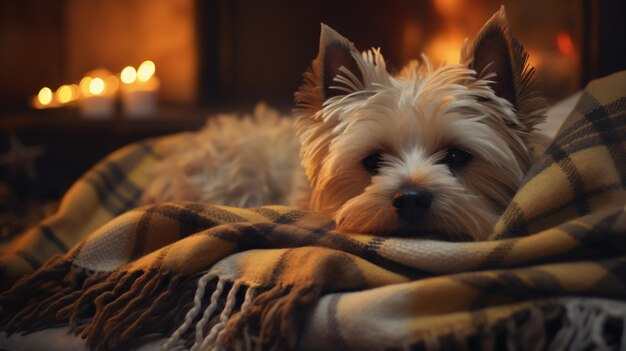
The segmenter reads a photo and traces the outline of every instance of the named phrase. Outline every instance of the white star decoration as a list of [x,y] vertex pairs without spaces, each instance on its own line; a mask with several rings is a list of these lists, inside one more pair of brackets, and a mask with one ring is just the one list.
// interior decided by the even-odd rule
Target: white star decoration
[[15,176],[20,173],[24,173],[32,180],[38,180],[38,175],[34,165],[36,159],[45,153],[45,148],[42,146],[25,146],[14,134],[10,138],[8,151],[4,154],[0,154],[0,166],[7,166]]

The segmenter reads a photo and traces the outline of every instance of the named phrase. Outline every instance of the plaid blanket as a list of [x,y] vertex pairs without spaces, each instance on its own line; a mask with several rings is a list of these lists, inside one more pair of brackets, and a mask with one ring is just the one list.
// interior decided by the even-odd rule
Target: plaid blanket
[[486,242],[443,242],[430,238],[392,238],[334,231],[334,223],[324,216],[279,206],[243,209],[194,203],[165,203],[134,209],[153,164],[182,135],[152,140],[130,146],[102,161],[72,187],[65,197],[58,213],[11,243],[0,259],[3,286],[11,288],[0,294],[0,328],[7,333],[24,333],[67,324],[94,349],[127,349],[156,338],[163,338],[163,349],[224,349],[463,349],[626,348],[626,151],[626,71],[592,82],[546,153],[534,166]]

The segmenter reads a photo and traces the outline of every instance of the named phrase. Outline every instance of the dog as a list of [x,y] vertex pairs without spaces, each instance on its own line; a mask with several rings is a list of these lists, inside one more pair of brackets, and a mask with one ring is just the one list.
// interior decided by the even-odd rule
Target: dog
[[512,37],[503,6],[484,26],[473,41],[461,48],[461,63],[433,67],[424,55],[421,64],[414,60],[397,74],[389,73],[380,49],[359,52],[351,41],[322,23],[319,51],[295,96],[295,122],[264,105],[259,105],[253,115],[242,118],[223,116],[210,120],[205,129],[188,137],[188,142],[174,150],[156,169],[154,178],[144,194],[144,201],[191,200],[247,207],[278,203],[289,204],[332,215],[339,231],[391,235],[430,235],[458,240],[483,240],[488,236],[497,219],[514,195],[532,162],[531,144],[535,135],[535,127],[544,120],[545,100],[535,91],[534,68],[528,66],[526,50]]

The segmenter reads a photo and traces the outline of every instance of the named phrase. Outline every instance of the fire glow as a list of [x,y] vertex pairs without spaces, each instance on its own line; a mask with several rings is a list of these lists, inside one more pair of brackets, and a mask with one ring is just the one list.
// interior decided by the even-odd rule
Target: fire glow
[[559,50],[564,56],[571,56],[575,55],[576,51],[571,37],[568,33],[564,31],[559,31],[557,35],[556,43]]

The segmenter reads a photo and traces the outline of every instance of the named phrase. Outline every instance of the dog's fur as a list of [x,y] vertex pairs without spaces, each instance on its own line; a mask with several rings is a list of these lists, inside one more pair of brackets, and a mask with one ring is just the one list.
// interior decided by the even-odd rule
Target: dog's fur
[[[333,215],[339,230],[383,234],[439,233],[443,236],[479,240],[487,237],[497,217],[512,198],[531,162],[529,146],[536,125],[543,120],[544,102],[533,90],[533,69],[527,66],[527,54],[512,36],[502,7],[485,25],[471,45],[466,44],[461,51],[461,63],[433,68],[425,56],[422,63],[411,62],[397,75],[388,74],[382,53],[375,49],[359,53],[351,42],[323,24],[319,52],[296,95],[295,130],[299,139],[301,163],[306,174],[306,180],[296,162],[297,142],[291,127],[274,112],[261,105],[252,117],[218,119],[192,138],[193,142],[170,155],[157,170],[155,179],[146,191],[146,200],[195,200],[241,206],[255,206],[271,203],[294,203],[299,196],[301,206]],[[395,199],[416,189],[430,194],[426,211],[418,216],[401,215]],[[470,153],[471,158],[460,166],[446,163],[452,149]],[[375,168],[365,169],[366,157],[377,154]]]

